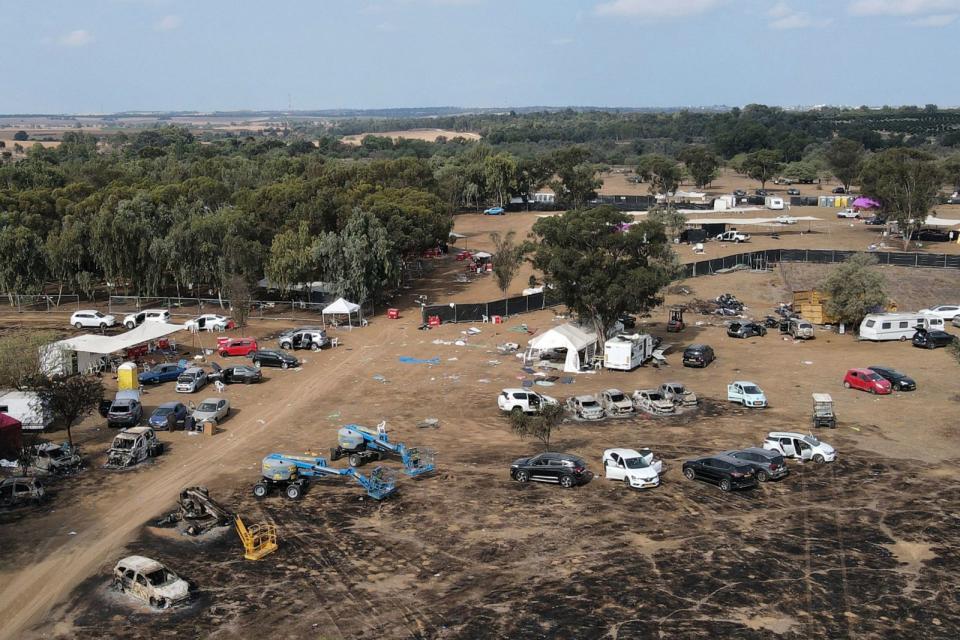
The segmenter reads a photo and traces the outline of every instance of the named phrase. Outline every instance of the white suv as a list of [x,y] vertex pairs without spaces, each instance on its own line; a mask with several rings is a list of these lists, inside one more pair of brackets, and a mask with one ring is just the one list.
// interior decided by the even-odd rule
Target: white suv
[[939,305],[928,309],[922,309],[917,313],[936,316],[946,321],[948,321],[960,319],[960,305]]
[[78,310],[71,315],[70,324],[78,329],[85,327],[103,328],[115,326],[116,322],[114,315],[107,315],[95,310]]
[[155,322],[170,322],[171,318],[170,312],[165,309],[148,309],[135,313],[129,314],[124,317],[123,323],[126,328],[132,329],[146,321]]
[[535,392],[522,388],[516,388],[512,389],[504,389],[498,397],[498,405],[501,410],[507,412],[521,412],[530,414],[534,414],[539,412],[543,406],[550,404],[557,405],[558,401],[550,396],[542,395]]
[[836,460],[837,452],[833,447],[812,435],[793,432],[770,432],[762,445],[764,449],[777,452],[786,457],[798,459],[804,461],[811,460],[817,463],[832,462]]

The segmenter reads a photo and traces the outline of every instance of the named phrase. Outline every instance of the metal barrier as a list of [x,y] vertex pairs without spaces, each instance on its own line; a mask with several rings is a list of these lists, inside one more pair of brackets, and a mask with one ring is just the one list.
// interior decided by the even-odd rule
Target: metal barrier
[[833,264],[845,261],[849,257],[857,253],[868,253],[876,258],[880,265],[885,265],[922,268],[937,268],[960,269],[960,255],[911,253],[899,252],[861,252],[841,250],[772,249],[742,253],[685,264],[682,267],[681,278],[687,278],[713,274],[720,270],[733,268],[738,265],[746,265],[753,268],[759,263],[773,264],[783,262],[801,262],[817,264]]
[[80,296],[76,294],[42,295],[30,295],[12,294],[12,306],[16,306],[19,312],[28,312],[32,311],[45,312],[59,311],[62,312],[67,311],[72,312],[80,309]]
[[561,304],[560,300],[549,291],[523,296],[519,296],[482,303],[451,303],[444,305],[426,305],[421,308],[422,321],[426,324],[431,316],[438,316],[442,323],[473,322],[482,322],[486,320],[490,320],[495,316],[509,316],[541,310]]

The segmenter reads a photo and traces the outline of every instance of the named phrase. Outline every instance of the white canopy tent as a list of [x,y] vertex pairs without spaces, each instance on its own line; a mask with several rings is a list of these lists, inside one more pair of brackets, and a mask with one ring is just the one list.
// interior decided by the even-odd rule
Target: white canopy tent
[[352,329],[353,324],[352,319],[355,314],[358,319],[358,323],[362,325],[364,323],[361,306],[346,300],[345,298],[341,297],[326,307],[322,311],[322,318],[324,323],[326,323],[327,316],[332,316],[335,323],[337,316],[346,316],[348,324]]
[[87,334],[63,340],[41,347],[40,352],[41,369],[48,374],[63,374],[86,371],[105,360],[105,356],[120,352],[131,347],[156,340],[184,329],[184,325],[160,322],[146,322],[131,330],[114,336]]
[[585,365],[590,363],[595,355],[598,338],[595,332],[570,324],[565,324],[552,329],[530,340],[527,353],[528,357],[535,357],[547,351],[562,349],[566,351],[564,371],[572,373],[578,372]]
[[923,224],[926,226],[947,227],[960,226],[960,219],[950,219],[928,216]]

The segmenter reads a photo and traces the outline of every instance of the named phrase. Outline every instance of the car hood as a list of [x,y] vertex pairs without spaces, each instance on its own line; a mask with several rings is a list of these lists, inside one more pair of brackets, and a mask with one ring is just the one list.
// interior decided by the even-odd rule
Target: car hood
[[200,421],[209,418],[215,417],[217,413],[216,411],[201,411],[197,410],[192,413],[192,416],[195,420]]
[[655,480],[659,475],[657,470],[653,466],[639,469],[628,469],[627,472],[631,478],[646,481]]
[[185,599],[189,594],[189,585],[184,579],[177,579],[176,581],[164,586],[156,588],[156,593],[162,597],[172,601],[177,601]]
[[826,455],[834,454],[836,451],[831,445],[821,442],[817,449],[822,453]]
[[529,458],[521,458],[514,461],[513,461],[511,466],[521,466],[527,464],[529,460]]
[[551,396],[540,394],[540,396],[543,400],[545,402],[549,404],[559,404],[558,400],[557,400]]

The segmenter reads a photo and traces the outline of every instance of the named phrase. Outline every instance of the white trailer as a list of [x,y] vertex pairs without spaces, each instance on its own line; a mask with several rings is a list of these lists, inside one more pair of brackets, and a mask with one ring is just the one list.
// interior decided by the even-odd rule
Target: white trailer
[[904,341],[912,338],[918,327],[930,330],[943,330],[944,322],[942,318],[917,312],[915,313],[891,313],[869,314],[862,321],[859,328],[859,339],[874,341],[882,341],[897,340]]
[[42,430],[48,427],[53,421],[52,413],[43,404],[36,392],[14,391],[0,391],[0,413],[4,413],[20,421],[23,430]]
[[630,335],[622,334],[605,341],[604,346],[604,367],[608,369],[628,371],[640,366],[652,357],[653,347],[653,338],[647,334],[634,334]]
[[765,205],[767,209],[774,210],[782,210],[785,208],[784,199],[778,196],[767,196],[765,199]]

